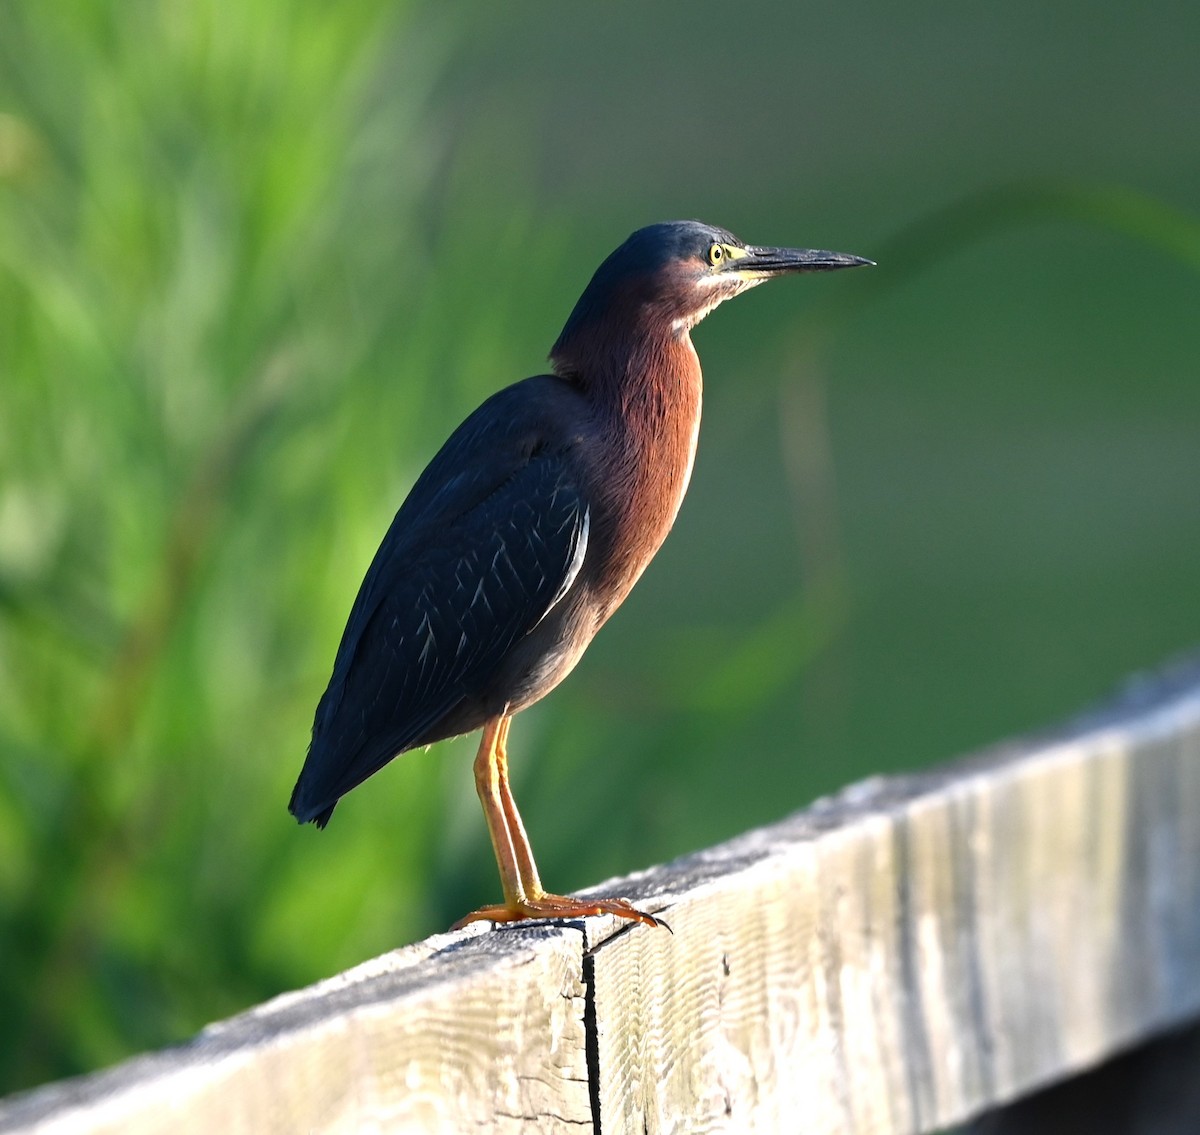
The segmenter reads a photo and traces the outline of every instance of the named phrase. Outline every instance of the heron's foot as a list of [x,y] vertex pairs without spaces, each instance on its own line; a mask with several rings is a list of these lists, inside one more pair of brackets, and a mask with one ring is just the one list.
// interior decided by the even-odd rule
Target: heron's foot
[[664,921],[637,909],[624,899],[581,899],[545,893],[509,903],[489,905],[472,912],[456,922],[451,929],[459,929],[474,921],[486,920],[503,923],[532,919],[571,919],[604,914],[639,922],[652,927],[662,926],[670,929]]

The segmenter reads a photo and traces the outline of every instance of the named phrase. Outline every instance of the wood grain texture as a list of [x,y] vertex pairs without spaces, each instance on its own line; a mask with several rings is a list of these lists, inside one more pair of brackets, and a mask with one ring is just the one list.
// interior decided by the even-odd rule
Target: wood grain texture
[[300,993],[286,995],[204,1031],[189,1044],[128,1062],[111,1071],[39,1090],[0,1108],[0,1131],[102,1135],[250,1135],[385,1132],[578,1132],[592,1129],[583,1029],[584,991],[580,981],[581,935],[578,928],[541,926],[496,933],[477,930],[439,936],[380,958]]
[[868,782],[789,820],[641,878],[642,894],[665,904],[674,937],[629,932],[594,945],[600,1128],[604,1132],[736,1132],[877,1133],[933,1131],[1091,1064],[1200,1013],[1200,671],[1189,665],[1056,737],[996,751],[924,776]]
[[209,1028],[188,1044],[0,1103],[0,1131],[57,1135],[316,1132],[787,1132],[815,1134],[930,1132],[1025,1095],[1200,1016],[1200,659],[1139,683],[1109,707],[1050,736],[995,750],[923,775],[867,781],[769,828],[603,888],[665,913],[674,934],[600,919],[440,935]]

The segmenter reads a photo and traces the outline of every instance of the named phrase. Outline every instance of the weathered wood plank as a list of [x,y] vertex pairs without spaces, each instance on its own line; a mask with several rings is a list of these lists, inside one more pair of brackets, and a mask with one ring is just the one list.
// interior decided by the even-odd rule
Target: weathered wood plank
[[186,1045],[0,1103],[0,1131],[60,1135],[210,1132],[500,1131],[900,1133],[932,1131],[1023,1095],[1200,1014],[1200,661],[1143,684],[1112,707],[1054,736],[1004,748],[921,776],[869,781],[778,824],[605,888],[665,911],[675,934],[614,925],[610,919],[438,936],[210,1028]]
[[598,1014],[597,1056],[601,1131],[875,1133],[933,1131],[1065,1075],[1200,1012],[1200,686],[1194,666],[1056,738],[992,753],[924,776],[867,783],[780,824],[643,877],[642,892],[666,903],[674,937],[632,932],[596,944],[590,966]]
[[183,1135],[190,1132],[229,1135],[292,1135],[300,1131],[352,1135],[370,1131],[469,1132],[578,1132],[592,1129],[583,1027],[584,991],[580,982],[582,942],[579,928],[539,926],[497,934],[475,930],[440,936],[369,962],[308,990],[286,995],[205,1031],[188,1044],[128,1062],[111,1071],[39,1090],[0,1108],[0,1131],[36,1132],[40,1135]]

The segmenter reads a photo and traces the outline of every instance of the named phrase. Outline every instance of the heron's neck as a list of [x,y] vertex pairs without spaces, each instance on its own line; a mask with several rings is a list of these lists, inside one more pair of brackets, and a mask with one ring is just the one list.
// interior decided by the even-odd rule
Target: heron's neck
[[671,528],[689,483],[696,452],[701,414],[702,379],[699,361],[686,329],[659,334],[623,335],[617,350],[598,339],[588,340],[577,333],[558,343],[551,357],[556,373],[583,389],[594,409],[605,449],[603,481],[595,488],[604,504],[594,522],[597,545],[625,565],[620,574],[624,585],[610,598],[614,606],[632,586]]
[[549,358],[555,373],[578,386],[600,411],[611,412],[622,418],[638,419],[649,413],[654,419],[676,417],[691,419],[699,413],[702,378],[699,360],[686,327],[673,328],[661,321],[649,326],[638,323],[626,327],[620,335],[605,334],[586,325],[573,327],[557,341]]

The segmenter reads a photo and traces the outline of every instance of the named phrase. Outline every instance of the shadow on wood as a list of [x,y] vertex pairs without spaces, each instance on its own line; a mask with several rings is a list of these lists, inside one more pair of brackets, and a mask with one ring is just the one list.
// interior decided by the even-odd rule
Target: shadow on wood
[[1200,1126],[1200,1027],[1193,1026],[1116,1057],[1094,1069],[983,1116],[968,1128],[965,1135],[1068,1135],[1072,1132],[1088,1132],[1106,1135],[1195,1135]]

